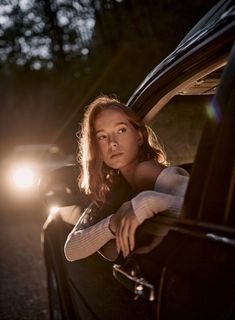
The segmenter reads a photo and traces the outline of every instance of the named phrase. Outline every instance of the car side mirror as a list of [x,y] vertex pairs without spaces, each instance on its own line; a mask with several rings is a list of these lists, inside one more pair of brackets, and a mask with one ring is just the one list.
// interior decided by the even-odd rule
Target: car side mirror
[[39,191],[42,201],[48,206],[57,206],[61,207],[66,206],[70,206],[78,204],[80,205],[84,203],[85,197],[79,189],[77,182],[77,177],[79,173],[77,166],[73,165],[66,165],[66,166],[56,169],[52,171],[48,172],[41,178],[39,186]]

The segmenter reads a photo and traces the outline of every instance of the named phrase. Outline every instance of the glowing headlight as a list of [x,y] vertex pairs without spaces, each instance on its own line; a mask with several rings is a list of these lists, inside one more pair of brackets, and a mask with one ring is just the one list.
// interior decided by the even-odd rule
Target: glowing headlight
[[26,167],[19,167],[14,170],[12,174],[12,178],[14,185],[20,188],[24,189],[29,188],[34,186],[36,182],[36,179],[35,174],[32,168]]

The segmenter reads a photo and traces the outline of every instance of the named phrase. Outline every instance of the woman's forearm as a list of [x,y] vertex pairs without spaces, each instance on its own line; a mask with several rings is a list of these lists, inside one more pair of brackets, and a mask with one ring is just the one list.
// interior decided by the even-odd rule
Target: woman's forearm
[[82,230],[78,230],[78,225],[76,225],[69,235],[66,241],[64,248],[64,252],[67,260],[69,261],[73,261],[85,258],[99,250],[102,247],[109,241],[115,237],[112,233],[109,228],[109,222],[111,215],[92,226]]
[[169,210],[174,214],[178,214],[181,210],[184,201],[184,197],[180,196],[170,195],[161,193],[154,191],[144,191],[131,200],[132,206],[135,214],[140,223],[147,219],[151,218],[155,214]]
[[142,192],[132,199],[131,201],[133,209],[140,223],[156,214],[160,212],[169,211],[173,214],[179,214],[183,205],[184,200],[184,196],[186,191],[189,180],[189,176],[183,169],[175,167],[168,167],[162,171],[156,182],[154,191],[146,191]]

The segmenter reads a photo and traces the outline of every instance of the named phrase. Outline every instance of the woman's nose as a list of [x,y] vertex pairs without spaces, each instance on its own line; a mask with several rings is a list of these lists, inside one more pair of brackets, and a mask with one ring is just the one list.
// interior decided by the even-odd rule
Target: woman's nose
[[110,143],[112,147],[117,147],[117,145],[118,145],[116,141],[113,141]]
[[118,144],[117,140],[113,137],[111,137],[109,143],[111,148],[115,148],[119,145]]

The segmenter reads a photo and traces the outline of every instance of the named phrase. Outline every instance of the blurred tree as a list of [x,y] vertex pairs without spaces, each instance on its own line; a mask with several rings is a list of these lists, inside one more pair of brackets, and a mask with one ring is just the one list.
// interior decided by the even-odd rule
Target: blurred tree
[[217,1],[213,0],[182,1],[162,0],[72,0],[1,0],[0,7],[0,66],[1,128],[0,141],[2,150],[18,143],[47,142],[58,140],[70,150],[74,148],[77,125],[82,116],[84,106],[93,98],[100,93],[115,93],[125,102],[132,92],[147,73],[170,52],[204,13]]
[[32,69],[36,70],[44,68],[61,67],[65,62],[70,60],[74,56],[78,57],[83,54],[91,39],[91,34],[94,23],[92,8],[89,3],[90,1],[57,0],[25,1],[20,1],[13,0],[9,1],[3,0],[0,6],[0,33],[1,37],[0,50],[0,62],[4,64],[8,62],[18,65],[28,66]]

